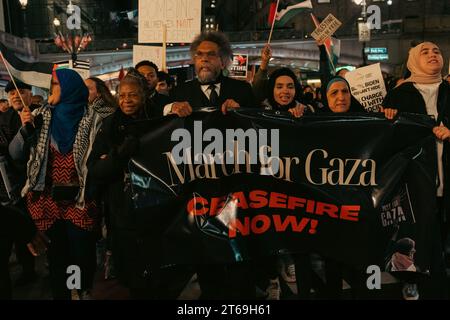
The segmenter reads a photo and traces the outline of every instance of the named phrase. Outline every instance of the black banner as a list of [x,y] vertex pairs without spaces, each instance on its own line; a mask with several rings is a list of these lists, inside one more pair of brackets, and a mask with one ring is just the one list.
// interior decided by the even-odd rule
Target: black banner
[[[167,118],[144,125],[153,129],[141,139],[141,153],[130,161],[133,196],[142,234],[149,235],[153,242],[152,255],[157,255],[161,264],[228,263],[289,252],[313,252],[356,266],[379,265],[382,271],[428,271],[430,263],[431,234],[434,230],[436,205],[436,160],[435,139],[431,130],[434,123],[431,118],[415,115],[400,116],[394,123],[377,114],[312,116],[295,119],[281,114],[250,110],[230,113],[225,116],[219,112],[195,113],[187,118]],[[229,143],[234,131],[240,137],[242,132],[247,133],[245,147],[242,142]],[[176,163],[176,154],[183,155],[184,163]],[[208,164],[208,155],[216,156],[214,162]],[[225,157],[230,157],[232,161],[226,162]]]

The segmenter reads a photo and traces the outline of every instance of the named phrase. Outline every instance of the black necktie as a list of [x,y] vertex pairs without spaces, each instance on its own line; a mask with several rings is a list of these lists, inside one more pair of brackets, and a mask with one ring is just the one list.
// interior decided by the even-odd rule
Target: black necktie
[[216,86],[213,84],[212,84],[207,88],[211,90],[210,93],[210,98],[209,96],[210,104],[211,106],[216,107],[218,106],[218,95],[216,90]]

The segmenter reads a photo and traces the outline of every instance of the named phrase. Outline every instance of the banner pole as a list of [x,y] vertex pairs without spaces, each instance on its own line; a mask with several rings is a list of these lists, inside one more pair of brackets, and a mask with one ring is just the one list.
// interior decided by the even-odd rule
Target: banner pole
[[165,24],[163,24],[163,53],[162,70],[165,72],[167,72],[166,62],[167,48],[167,25]]
[[275,11],[275,15],[273,19],[271,29],[268,40],[267,44],[270,44],[271,40],[274,27],[276,19],[276,14],[278,10],[279,2],[281,0],[277,0],[276,8]]
[[16,90],[19,95],[19,96],[24,107],[25,110],[25,108],[27,109],[30,107],[26,105],[23,99],[22,95],[21,95],[16,83],[13,76],[12,75],[7,64],[2,52],[0,50],[0,55],[7,71]]

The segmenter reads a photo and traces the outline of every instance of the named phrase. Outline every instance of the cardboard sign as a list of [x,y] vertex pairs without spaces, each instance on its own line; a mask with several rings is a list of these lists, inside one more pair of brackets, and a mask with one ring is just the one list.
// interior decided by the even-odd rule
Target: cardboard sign
[[378,63],[372,65],[360,68],[346,74],[344,78],[349,82],[352,95],[359,101],[368,112],[378,112],[382,102],[387,93],[381,71],[380,64]]
[[311,34],[311,36],[315,39],[320,42],[322,42],[326,39],[332,36],[336,31],[342,24],[341,22],[330,13],[320,24]]
[[163,43],[163,25],[167,25],[167,43],[190,43],[195,36],[201,32],[201,12],[202,14],[201,0],[139,0],[138,25],[138,39],[139,43]]
[[247,78],[248,60],[248,55],[244,54],[234,54],[232,63],[229,69],[230,73],[229,74],[230,77],[237,78],[243,78],[243,79]]
[[135,65],[139,62],[143,60],[148,60],[156,64],[160,70],[162,68],[163,60],[163,48],[160,46],[150,46],[134,45],[133,48],[133,65]]

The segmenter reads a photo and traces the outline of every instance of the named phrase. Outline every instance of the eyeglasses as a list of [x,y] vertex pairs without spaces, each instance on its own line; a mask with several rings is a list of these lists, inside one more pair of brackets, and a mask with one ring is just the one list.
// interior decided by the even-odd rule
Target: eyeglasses
[[197,59],[206,58],[210,59],[217,58],[219,57],[218,53],[214,51],[209,51],[207,52],[197,52],[194,54],[194,58]]

